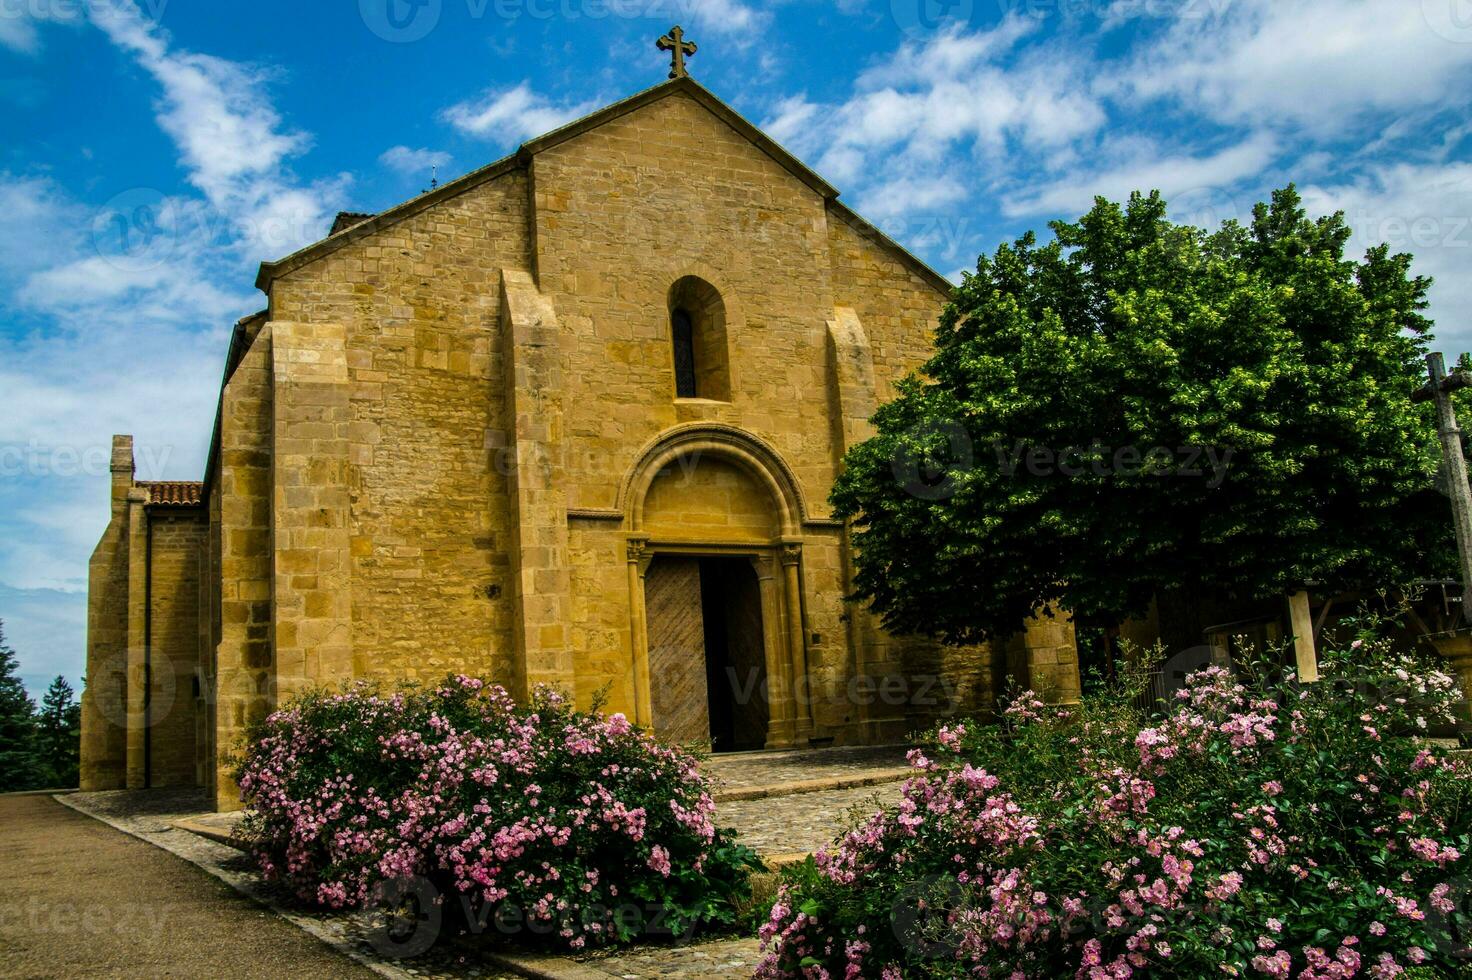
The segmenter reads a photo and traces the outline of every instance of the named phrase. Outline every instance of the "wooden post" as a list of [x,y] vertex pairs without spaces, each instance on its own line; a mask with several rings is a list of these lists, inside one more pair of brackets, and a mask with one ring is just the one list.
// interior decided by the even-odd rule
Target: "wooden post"
[[1470,384],[1467,376],[1459,372],[1447,374],[1442,353],[1427,354],[1429,383],[1414,394],[1415,401],[1431,400],[1435,403],[1440,438],[1446,465],[1447,491],[1451,502],[1457,546],[1463,581],[1461,619],[1464,624],[1472,613],[1472,491],[1462,450],[1461,436],[1451,400],[1451,393]]
[[1301,590],[1291,594],[1288,598],[1291,631],[1293,638],[1298,678],[1301,683],[1316,682],[1319,678],[1313,626],[1308,595],[1306,591]]

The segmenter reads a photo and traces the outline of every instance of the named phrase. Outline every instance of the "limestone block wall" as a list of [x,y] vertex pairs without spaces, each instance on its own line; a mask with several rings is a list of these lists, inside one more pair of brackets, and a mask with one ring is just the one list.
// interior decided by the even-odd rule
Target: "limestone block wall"
[[149,601],[150,667],[150,703],[148,709],[149,777],[151,787],[192,786],[196,784],[196,707],[195,689],[200,662],[199,623],[200,543],[207,538],[208,526],[204,509],[149,509],[148,514],[150,541]]
[[567,396],[566,352],[571,339],[563,332],[552,303],[538,290],[527,272],[502,270],[505,400],[506,416],[511,425],[513,451],[506,482],[511,522],[512,595],[516,625],[513,636],[512,694],[525,699],[543,685],[567,691],[573,688],[574,652],[568,647],[569,585],[567,483],[560,464],[565,433],[563,420]]
[[271,521],[273,411],[271,329],[263,323],[255,323],[248,348],[224,386],[220,410],[217,486],[219,514],[211,529],[219,543],[219,640],[214,661],[215,746],[208,785],[220,809],[239,808],[238,790],[230,776],[231,760],[248,726],[264,718],[274,708],[272,636],[273,537]]
[[274,657],[275,695],[279,703],[311,686],[339,684],[354,677],[350,567],[349,442],[352,424],[344,329],[340,324],[306,324],[275,320],[269,326],[272,358],[271,549],[272,573],[271,638]]
[[577,655],[572,689],[580,706],[590,704],[596,693],[605,692],[609,711],[621,711],[634,719],[635,685],[631,647],[631,628],[635,612],[630,605],[627,538],[620,520],[573,518],[568,521],[569,588],[568,645]]
[[204,508],[152,501],[147,486],[135,484],[131,436],[116,436],[112,447],[112,518],[93,555],[89,571],[88,660],[82,706],[81,783],[88,790],[196,785],[196,734],[199,727],[196,681],[201,662],[200,625],[201,544],[209,532]]
[[1007,640],[1007,673],[1017,684],[1035,691],[1046,702],[1052,704],[1071,704],[1080,701],[1081,688],[1075,628],[1071,615],[1055,610],[1052,616],[1042,612],[1028,620],[1024,629]]
[[[826,219],[822,197],[703,106],[680,92],[638,108],[534,156],[531,163],[535,209],[535,273],[574,343],[569,352],[569,373],[580,393],[568,403],[565,469],[573,509],[615,508],[618,488],[645,442],[682,421],[720,421],[739,426],[771,444],[790,464],[809,500],[821,502],[832,475],[831,435],[824,426],[810,424],[825,413],[825,323],[831,312]],[[724,311],[730,394],[728,402],[676,399],[670,321],[671,292],[686,276],[698,277],[718,291]]]
[[349,422],[345,436],[353,663],[353,675],[384,680],[433,680],[462,669],[511,684],[514,627],[512,540],[508,483],[514,451],[512,425],[506,415],[500,270],[529,268],[528,192],[525,174],[513,168],[379,230],[370,225],[344,235],[342,245],[317,261],[279,277],[271,287],[271,317],[304,325],[339,324],[343,330]]
[[840,307],[851,309],[863,327],[870,347],[878,403],[893,400],[896,383],[925,363],[932,354],[939,316],[948,296],[879,242],[874,232],[848,212],[834,208],[828,214],[829,247],[835,302]]
[[126,756],[126,670],[128,619],[128,519],[127,496],[134,483],[133,439],[129,436],[114,437],[111,462],[110,520],[89,561],[89,573],[86,683],[81,698],[82,717],[80,781],[84,791],[124,788]]

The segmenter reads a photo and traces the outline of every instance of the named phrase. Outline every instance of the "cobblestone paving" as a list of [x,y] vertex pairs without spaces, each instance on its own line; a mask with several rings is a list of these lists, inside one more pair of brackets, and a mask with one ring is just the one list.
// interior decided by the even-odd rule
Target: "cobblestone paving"
[[744,801],[723,802],[717,805],[717,820],[720,825],[733,828],[743,842],[765,856],[811,853],[841,834],[858,819],[864,818],[885,804],[899,800],[901,783],[894,782],[878,786],[871,786]]

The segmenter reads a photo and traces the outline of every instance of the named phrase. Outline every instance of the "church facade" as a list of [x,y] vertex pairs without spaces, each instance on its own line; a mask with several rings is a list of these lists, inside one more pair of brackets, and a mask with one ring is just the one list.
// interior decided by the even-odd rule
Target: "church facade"
[[202,784],[223,808],[239,804],[228,770],[244,730],[299,690],[357,680],[433,682],[454,671],[482,676],[522,696],[550,684],[674,739],[709,743],[716,751],[895,741],[947,714],[983,711],[1007,672],[1068,697],[1077,690],[1076,655],[1068,622],[1046,618],[997,648],[958,650],[885,634],[863,608],[844,601],[851,584],[849,533],[826,502],[846,450],[867,435],[871,414],[927,356],[949,283],[840,203],[837,191],[693,80],[681,76],[531,142],[508,157],[378,215],[341,215],[327,239],[260,269],[268,308],[234,327],[207,469],[200,483],[136,483],[130,438],[114,439],[111,521],[92,560],[82,770],[84,789]]

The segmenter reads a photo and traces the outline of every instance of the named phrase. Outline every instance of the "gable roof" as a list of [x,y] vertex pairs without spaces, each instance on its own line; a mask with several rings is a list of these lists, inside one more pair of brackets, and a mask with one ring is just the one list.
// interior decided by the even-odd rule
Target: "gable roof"
[[770,137],[693,79],[686,76],[669,80],[592,113],[527,142],[511,154],[376,215],[364,215],[358,223],[335,221],[328,237],[279,260],[261,263],[255,286],[268,293],[272,282],[278,277],[305,266],[347,244],[374,233],[510,171],[526,167],[535,155],[564,143],[621,116],[675,94],[685,94],[717,116],[844,215],[858,222],[877,240],[937,290],[948,294],[954,284],[836,199],[840,192]]

